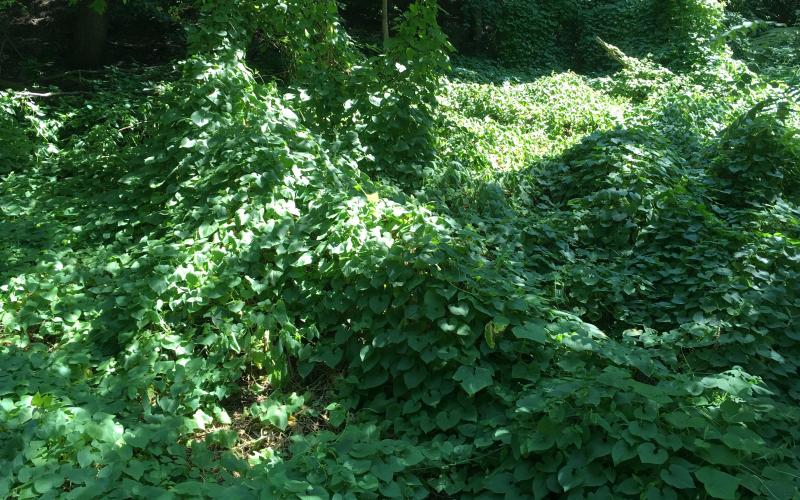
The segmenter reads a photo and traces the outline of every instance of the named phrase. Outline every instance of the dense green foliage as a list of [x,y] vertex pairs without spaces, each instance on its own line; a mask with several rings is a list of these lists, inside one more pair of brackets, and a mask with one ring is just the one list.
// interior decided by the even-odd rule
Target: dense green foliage
[[460,17],[464,33],[475,35],[475,23],[480,22],[483,50],[496,57],[506,66],[540,66],[594,70],[608,67],[610,62],[594,42],[597,36],[618,45],[631,55],[642,56],[653,53],[659,61],[679,66],[700,61],[704,55],[703,45],[723,27],[724,11],[717,0],[569,0],[556,2],[540,0],[468,0],[466,10],[474,15]]
[[[449,41],[438,26],[436,1],[418,0],[405,9],[384,52],[364,55],[342,27],[335,0],[204,1],[188,39],[189,55],[172,66],[106,70],[85,93],[42,97],[30,92],[0,91],[0,474],[0,498],[426,498],[798,498],[800,491],[800,120],[796,45],[780,46],[783,59],[765,69],[772,44],[755,42],[778,27],[742,28],[742,18],[712,0],[559,2],[484,2],[485,18],[499,63],[615,69],[606,77],[565,71],[536,77],[541,68],[501,69],[493,61],[465,59],[448,72]],[[280,84],[248,67],[246,53],[255,33],[279,49],[289,70]],[[594,42],[596,35],[619,49]]]
[[732,11],[741,13],[747,16],[776,21],[784,23],[793,23],[797,21],[798,14],[800,14],[800,7],[795,0],[730,0],[729,7]]

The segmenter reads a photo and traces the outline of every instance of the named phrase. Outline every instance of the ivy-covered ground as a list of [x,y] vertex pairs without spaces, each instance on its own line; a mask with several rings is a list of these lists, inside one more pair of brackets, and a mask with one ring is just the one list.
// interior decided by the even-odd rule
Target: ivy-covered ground
[[[15,498],[724,498],[800,499],[800,119],[797,88],[798,36],[795,28],[714,25],[715,38],[693,38],[692,64],[670,66],[600,46],[617,70],[604,76],[507,70],[481,60],[455,59],[447,69],[448,42],[437,26],[434,2],[414,2],[382,55],[363,57],[341,29],[332,0],[209,3],[189,38],[190,57],[172,67],[112,69],[91,81],[91,92],[43,97],[24,92],[0,91],[0,495]],[[245,63],[247,32],[272,33],[292,56],[293,80],[277,85]]]

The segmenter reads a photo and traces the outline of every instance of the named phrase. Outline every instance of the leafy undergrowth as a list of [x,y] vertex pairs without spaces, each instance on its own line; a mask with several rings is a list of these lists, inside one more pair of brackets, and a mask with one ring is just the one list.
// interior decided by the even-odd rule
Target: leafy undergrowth
[[[38,106],[21,94],[1,93],[0,150],[0,365],[0,496],[23,498],[229,497],[234,498],[356,498],[383,497],[525,498],[567,495],[571,498],[797,497],[800,484],[800,348],[800,156],[796,99],[784,84],[763,81],[731,59],[683,76],[639,60],[609,80],[566,73],[502,86],[455,75],[440,88],[431,46],[435,9],[423,1],[411,10],[388,55],[339,67],[353,57],[332,18],[333,2],[299,10],[300,3],[267,2],[255,11],[217,8],[205,14],[190,57],[173,72],[112,73],[88,100],[70,95]],[[288,94],[257,82],[244,63],[240,37],[223,29],[260,18],[293,34],[328,21],[331,39],[296,47],[299,85]],[[320,78],[321,91],[303,91],[302,78]]]

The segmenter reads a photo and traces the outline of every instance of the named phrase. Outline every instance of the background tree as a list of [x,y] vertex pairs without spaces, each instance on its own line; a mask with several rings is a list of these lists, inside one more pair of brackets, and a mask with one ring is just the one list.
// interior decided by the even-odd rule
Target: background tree
[[388,42],[390,34],[389,33],[389,15],[388,11],[389,9],[388,0],[382,0],[381,18],[382,20],[382,33],[384,45]]
[[74,18],[74,41],[72,58],[76,66],[80,68],[90,68],[99,66],[102,62],[108,36],[108,10],[106,4],[91,0],[84,0],[77,3]]

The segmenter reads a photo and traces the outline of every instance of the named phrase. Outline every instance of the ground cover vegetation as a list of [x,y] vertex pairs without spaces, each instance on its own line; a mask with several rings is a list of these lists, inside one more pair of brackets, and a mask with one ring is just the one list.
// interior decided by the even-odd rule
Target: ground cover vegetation
[[[55,7],[116,23],[144,19],[170,32],[155,52],[118,41],[132,35],[111,29],[103,67],[79,72],[38,54],[28,62],[1,48],[0,94],[0,496],[4,498],[762,498],[800,498],[800,93],[798,7],[792,1],[640,0],[389,1],[390,37],[382,41],[380,2],[319,0],[143,1]],[[55,8],[47,2],[0,2],[8,44],[26,49],[13,22]]]

